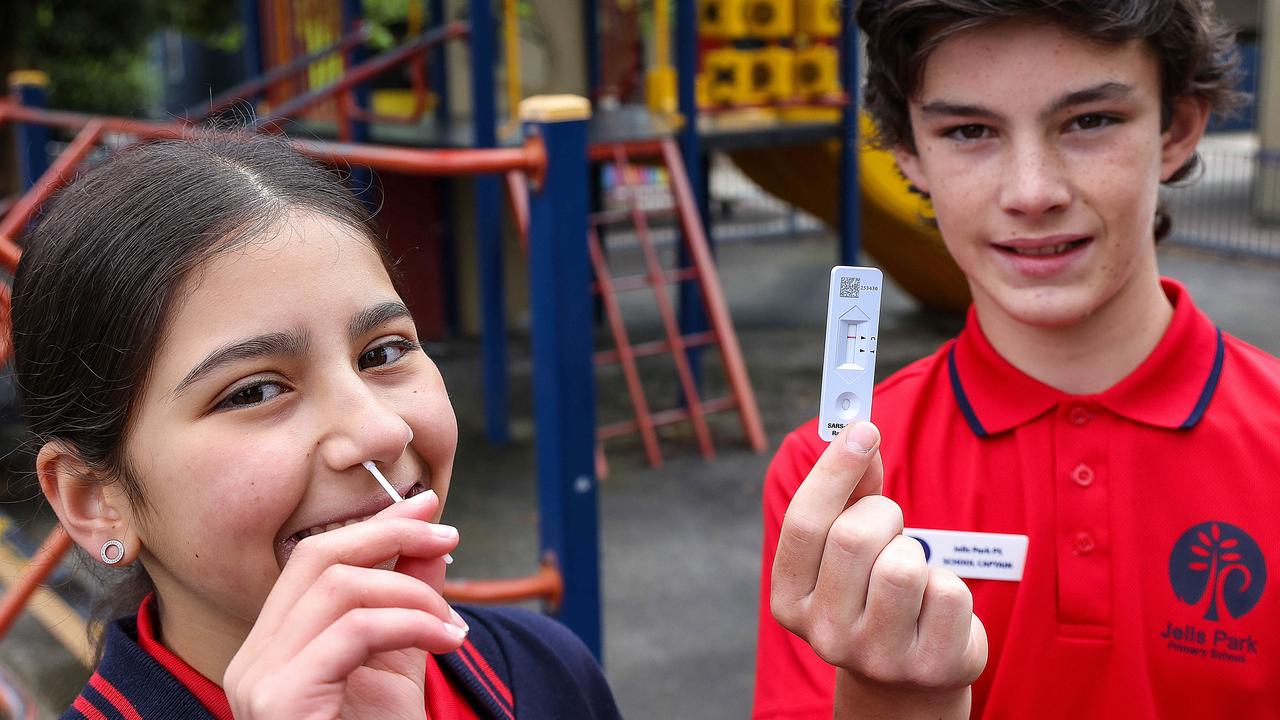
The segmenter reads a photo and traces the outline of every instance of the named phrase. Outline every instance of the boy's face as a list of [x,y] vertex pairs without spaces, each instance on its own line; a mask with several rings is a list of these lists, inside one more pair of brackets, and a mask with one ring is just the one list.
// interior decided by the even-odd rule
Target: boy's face
[[1158,186],[1188,159],[1203,131],[1208,112],[1201,102],[1179,101],[1168,129],[1162,130],[1159,70],[1156,58],[1144,43],[1100,44],[1083,39],[1052,25],[1009,21],[960,33],[943,41],[927,60],[918,94],[909,102],[917,153],[897,148],[899,165],[917,187],[930,194],[944,242],[969,280],[979,314],[997,313],[1025,326],[1058,327],[1077,324],[1125,294],[1150,291],[1157,281],[1153,235]]

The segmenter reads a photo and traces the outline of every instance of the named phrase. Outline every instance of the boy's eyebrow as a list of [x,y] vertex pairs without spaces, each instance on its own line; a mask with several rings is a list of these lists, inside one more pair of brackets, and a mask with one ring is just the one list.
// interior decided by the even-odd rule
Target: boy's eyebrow
[[301,332],[274,332],[260,335],[244,340],[231,342],[213,351],[192,369],[177,385],[171,394],[177,398],[193,385],[220,367],[233,362],[266,357],[288,355],[300,355],[304,353],[308,342],[307,336]]
[[1039,116],[1043,120],[1071,106],[1100,101],[1113,101],[1125,99],[1132,94],[1134,90],[1133,86],[1124,83],[1109,81],[1087,88],[1071,92],[1064,95],[1057,100]]
[[[1108,81],[1097,85],[1067,93],[1059,97],[1045,110],[1041,112],[1039,117],[1042,121],[1071,106],[1105,100],[1121,100],[1133,94],[1133,86],[1120,82]],[[945,100],[933,100],[921,106],[921,112],[926,115],[1000,119],[1002,116],[994,110],[978,104],[959,103]]]
[[351,320],[348,326],[349,339],[353,342],[380,326],[392,320],[403,318],[412,318],[412,314],[402,302],[389,301],[369,307],[355,315]]

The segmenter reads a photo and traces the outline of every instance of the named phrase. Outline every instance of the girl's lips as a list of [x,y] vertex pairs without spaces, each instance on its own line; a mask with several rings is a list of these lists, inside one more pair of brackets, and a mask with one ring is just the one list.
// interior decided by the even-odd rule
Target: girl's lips
[[[292,534],[278,543],[282,557],[287,558],[299,541],[307,537],[361,522],[368,519],[390,505],[390,499],[383,493],[379,492],[375,499],[355,509],[354,513],[339,517],[331,521],[309,527]],[[423,482],[416,482],[408,488],[399,494],[406,499],[425,492],[428,488]]]

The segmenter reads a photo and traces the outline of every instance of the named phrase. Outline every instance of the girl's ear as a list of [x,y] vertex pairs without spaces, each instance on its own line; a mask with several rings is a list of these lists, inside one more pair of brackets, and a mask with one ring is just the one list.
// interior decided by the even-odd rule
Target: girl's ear
[[918,154],[902,144],[898,144],[893,149],[893,154],[899,168],[914,188],[927,195],[929,191],[927,179],[924,175]]
[[1169,126],[1162,135],[1161,182],[1166,181],[1182,167],[1194,152],[1206,129],[1210,114],[1210,109],[1207,101],[1192,97],[1183,97],[1175,100]]
[[45,444],[38,453],[35,466],[41,489],[70,537],[93,558],[101,562],[105,544],[112,540],[118,540],[124,549],[109,548],[105,551],[113,564],[128,565],[136,559],[141,549],[140,541],[134,529],[131,505],[119,483],[98,476],[68,444],[55,440]]

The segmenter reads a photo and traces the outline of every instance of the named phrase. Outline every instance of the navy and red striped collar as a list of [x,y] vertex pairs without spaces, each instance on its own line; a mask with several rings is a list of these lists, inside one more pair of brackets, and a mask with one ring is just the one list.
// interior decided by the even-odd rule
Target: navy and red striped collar
[[1031,421],[1067,400],[1095,402],[1116,414],[1144,424],[1167,429],[1188,429],[1200,421],[1217,387],[1226,351],[1221,331],[1194,304],[1187,290],[1177,281],[1165,278],[1160,282],[1174,309],[1173,317],[1158,345],[1139,367],[1114,386],[1098,394],[1086,396],[1069,395],[1027,376],[998,354],[983,334],[974,309],[970,308],[966,326],[948,352],[948,370],[956,403],[970,428],[980,437],[1001,433]]
[[[161,643],[157,636],[154,597],[149,594],[141,604],[136,618],[126,618],[109,624],[106,651],[98,668],[65,716],[95,720],[142,720],[146,718],[169,717],[229,719],[233,717],[222,688],[198,672]],[[470,619],[472,635],[457,652],[434,657],[440,668],[462,694],[481,710],[480,716],[497,720],[515,720],[514,699],[501,645],[479,619],[460,608]],[[441,707],[457,707],[459,717],[471,717],[463,697],[457,696]],[[498,663],[497,669],[486,659],[486,655]]]

